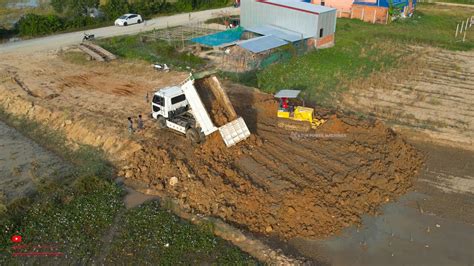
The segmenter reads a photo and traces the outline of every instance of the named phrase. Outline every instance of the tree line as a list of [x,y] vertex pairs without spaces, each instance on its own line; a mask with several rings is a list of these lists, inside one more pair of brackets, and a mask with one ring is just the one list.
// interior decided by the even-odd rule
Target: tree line
[[[141,15],[146,19],[159,14],[169,14],[214,8],[223,7],[228,5],[230,0],[178,0],[172,3],[165,0],[137,0],[133,1],[121,0],[108,0],[105,4],[101,5],[99,0],[51,0],[51,5],[55,12],[54,14],[45,15],[41,15],[30,13],[25,15],[17,22],[13,31],[21,36],[37,36],[49,34],[56,32],[84,28],[105,25],[113,21],[120,16],[126,13],[137,13]],[[5,36],[0,28],[0,37]],[[13,30],[9,30],[10,35]]]

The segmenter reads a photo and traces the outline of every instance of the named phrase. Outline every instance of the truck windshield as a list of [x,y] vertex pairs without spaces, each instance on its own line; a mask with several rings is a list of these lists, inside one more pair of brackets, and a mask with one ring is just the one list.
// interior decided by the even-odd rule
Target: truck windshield
[[165,106],[165,102],[163,97],[156,95],[154,95],[152,101],[154,103],[163,107]]

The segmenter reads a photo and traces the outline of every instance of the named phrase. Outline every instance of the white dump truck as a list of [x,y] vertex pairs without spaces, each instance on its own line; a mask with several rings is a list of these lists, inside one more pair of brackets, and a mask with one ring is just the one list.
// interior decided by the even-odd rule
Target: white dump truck
[[218,130],[228,148],[250,136],[250,133],[245,122],[242,117],[238,117],[225,92],[221,87],[215,76],[207,77],[208,81],[217,84],[208,90],[213,94],[215,99],[221,102],[226,108],[231,115],[233,120],[219,127],[215,126],[199,94],[194,85],[195,80],[192,75],[177,86],[162,88],[154,93],[151,105],[152,109],[151,116],[158,121],[158,126],[163,129],[168,128],[179,132],[185,134],[188,139],[195,143],[200,143],[204,142],[206,137]]

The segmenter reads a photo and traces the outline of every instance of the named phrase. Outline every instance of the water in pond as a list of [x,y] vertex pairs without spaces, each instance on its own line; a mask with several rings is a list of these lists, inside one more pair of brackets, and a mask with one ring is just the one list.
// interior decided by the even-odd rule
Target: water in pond
[[35,191],[37,185],[44,180],[59,178],[63,174],[67,172],[70,168],[67,163],[62,160],[57,156],[49,151],[43,148],[31,140],[22,135],[14,129],[0,121],[0,197],[7,203],[15,199],[25,196]]

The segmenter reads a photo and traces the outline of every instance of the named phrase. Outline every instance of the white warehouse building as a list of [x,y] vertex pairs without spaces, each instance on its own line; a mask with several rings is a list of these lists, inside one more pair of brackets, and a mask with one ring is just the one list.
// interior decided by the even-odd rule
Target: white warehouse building
[[337,17],[335,8],[326,7],[296,0],[241,0],[241,25],[248,31],[252,31],[259,34],[262,34],[261,30],[266,31],[270,28],[274,31],[279,31],[280,35],[285,33],[287,35],[299,36],[298,40],[308,39],[308,43],[318,48],[330,47],[334,45],[334,36],[336,28],[336,21]]

